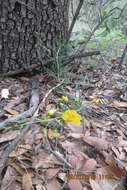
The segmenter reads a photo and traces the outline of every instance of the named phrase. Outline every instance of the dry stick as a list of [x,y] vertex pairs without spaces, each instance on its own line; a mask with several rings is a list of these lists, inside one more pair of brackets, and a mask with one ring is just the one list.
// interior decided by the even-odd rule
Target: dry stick
[[45,145],[42,145],[42,149],[43,148],[47,151],[52,153],[54,155],[61,161],[65,164],[66,164],[66,166],[70,168],[75,168],[68,162],[67,161],[63,156],[62,154],[57,151],[52,150],[50,147],[46,147]]
[[31,95],[29,110],[26,111],[14,117],[9,118],[4,121],[0,123],[0,130],[2,129],[9,124],[10,124],[19,120],[23,120],[24,119],[32,116],[35,112],[38,106],[39,102],[39,82],[35,77],[31,77],[33,78],[30,81],[32,86]]
[[75,14],[71,23],[68,33],[66,41],[67,42],[70,40],[71,34],[75,24],[78,16],[83,5],[84,1],[85,0],[80,0],[79,4],[75,12]]
[[[85,42],[83,48],[84,49],[85,49],[88,43],[95,32],[97,30],[104,20],[101,20],[94,28],[92,32],[90,34],[88,38]],[[79,50],[81,46],[82,45],[80,45]]]
[[127,52],[127,44],[124,49],[123,53],[120,60],[119,66],[118,66],[120,71],[121,71],[123,62],[126,54]]
[[55,91],[55,89],[63,84],[64,80],[62,80],[61,83],[60,83],[56,86],[55,86],[48,91],[43,99],[39,105],[39,107],[42,111],[42,107],[43,108],[48,97],[51,93],[54,89]]
[[94,50],[96,51],[79,51],[68,56],[68,57],[66,58],[71,60],[72,59],[86,57],[96,55],[100,55],[101,54],[99,50]]

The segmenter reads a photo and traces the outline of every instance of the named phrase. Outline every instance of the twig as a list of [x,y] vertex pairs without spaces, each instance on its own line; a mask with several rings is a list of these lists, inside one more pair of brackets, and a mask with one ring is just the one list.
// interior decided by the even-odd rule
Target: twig
[[76,21],[79,14],[84,2],[84,0],[80,0],[79,4],[75,12],[75,14],[71,23],[68,33],[66,41],[67,43],[70,39],[71,34]]
[[100,26],[104,20],[101,20],[94,28],[92,32],[90,34],[87,40],[84,42],[83,49],[85,49],[88,43],[95,32]]
[[55,89],[63,84],[64,80],[63,79],[61,83],[60,83],[56,86],[55,86],[48,91],[39,105],[39,108],[42,110],[48,97],[51,93],[51,92],[55,90]]
[[39,84],[39,80],[38,82],[37,78],[33,77],[32,78],[30,81],[32,86],[31,95],[30,104],[30,108],[26,111],[14,117],[9,118],[4,121],[0,123],[0,130],[2,129],[9,124],[17,121],[20,120],[30,117],[34,114],[38,106],[39,102],[39,88],[38,90]]
[[[85,50],[86,47],[91,38],[94,34],[96,30],[100,27],[103,22],[113,14],[113,13],[112,9],[110,12],[111,13],[106,16],[102,18],[101,19],[100,21],[93,29],[85,42],[79,43],[81,44],[78,49],[79,49],[80,49],[83,44],[83,50],[81,51]],[[76,50],[78,51],[80,50]]]
[[67,161],[63,156],[62,154],[57,151],[52,150],[50,147],[47,147],[43,145],[42,146],[45,150],[50,152],[54,155],[61,161],[65,164],[67,165],[65,166],[68,166],[70,168],[75,168],[68,162]]
[[73,54],[68,56],[67,59],[72,59],[86,57],[95,55],[99,55],[102,53],[100,51],[96,50],[94,51],[82,51],[84,52],[80,51],[79,51]]

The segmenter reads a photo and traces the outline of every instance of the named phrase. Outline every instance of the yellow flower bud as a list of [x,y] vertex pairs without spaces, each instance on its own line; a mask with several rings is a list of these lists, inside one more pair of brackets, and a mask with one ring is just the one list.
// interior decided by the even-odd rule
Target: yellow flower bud
[[100,100],[99,98],[93,98],[92,101],[93,102],[97,104],[101,101]]
[[48,111],[48,115],[52,116],[55,115],[56,110],[54,109]]
[[66,102],[68,102],[68,97],[66,96],[62,96],[61,99]]

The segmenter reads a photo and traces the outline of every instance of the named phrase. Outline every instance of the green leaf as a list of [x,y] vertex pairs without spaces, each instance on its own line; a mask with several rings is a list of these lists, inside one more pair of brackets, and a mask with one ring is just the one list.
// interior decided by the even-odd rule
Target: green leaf
[[110,32],[106,29],[99,35],[102,37],[106,37],[109,33]]
[[107,20],[106,25],[109,30],[111,30],[116,27],[116,23],[114,19],[111,18]]

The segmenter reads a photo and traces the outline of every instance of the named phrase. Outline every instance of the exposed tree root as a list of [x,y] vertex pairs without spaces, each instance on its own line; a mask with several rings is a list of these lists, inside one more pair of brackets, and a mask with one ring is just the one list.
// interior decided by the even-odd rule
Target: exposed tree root
[[[0,123],[0,129],[2,129],[7,125],[13,122],[30,117],[34,114],[39,104],[39,81],[36,79],[38,78],[32,77],[30,81],[31,83],[32,88],[31,91],[31,96],[29,110],[26,111],[14,117],[8,119]],[[20,131],[20,135],[13,141],[11,143],[4,151],[5,152],[1,155],[0,160],[0,180],[2,177],[1,175],[4,168],[5,168],[6,162],[10,153],[12,152],[21,141],[26,133],[28,132],[31,126],[31,124],[28,124],[30,125],[26,125],[28,126],[24,128]]]
[[0,130],[2,129],[9,124],[12,123],[16,122],[16,121],[25,119],[32,116],[35,112],[38,106],[39,102],[39,81],[36,79],[38,78],[32,77],[30,81],[31,83],[32,88],[31,92],[31,96],[29,108],[28,110],[14,117],[9,118],[2,122],[0,122]]
[[33,71],[33,70],[38,66],[34,64],[30,66],[28,67],[30,68],[24,68],[26,69],[22,68],[14,71],[12,71],[5,73],[0,73],[0,77],[8,77],[17,75],[22,74],[29,73]]

